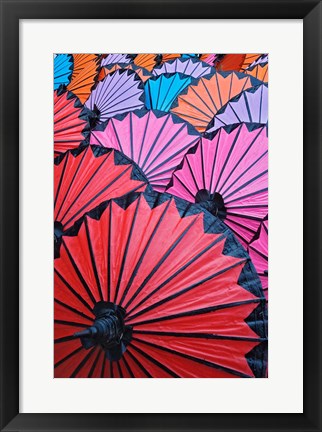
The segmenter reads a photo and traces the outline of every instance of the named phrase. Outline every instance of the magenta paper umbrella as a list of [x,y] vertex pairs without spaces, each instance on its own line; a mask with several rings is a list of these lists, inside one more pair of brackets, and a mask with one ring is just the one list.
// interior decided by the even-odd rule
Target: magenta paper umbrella
[[171,61],[166,62],[158,66],[153,69],[152,74],[156,76],[166,73],[172,73],[179,72],[185,75],[190,76],[194,78],[199,78],[205,75],[212,73],[212,74],[216,72],[215,69],[208,64],[203,62],[198,59],[194,58],[177,58]]
[[101,123],[109,118],[122,113],[135,110],[144,107],[144,89],[142,81],[136,73],[130,70],[123,70],[121,69],[107,75],[102,81],[98,83],[96,87],[92,92],[85,104],[93,113],[94,118],[97,123]]
[[223,127],[207,138],[202,138],[198,144],[187,153],[182,163],[174,173],[168,187],[167,192],[192,202],[202,203],[209,211],[223,219],[226,223],[237,236],[243,245],[247,246],[253,238],[257,231],[261,222],[267,214],[268,204],[268,150],[267,127],[262,125],[242,123],[228,127]]
[[244,122],[249,123],[253,123],[266,124],[268,120],[268,88],[267,84],[261,84],[261,85],[250,88],[242,92],[221,108],[210,123],[206,131],[207,133],[212,132],[223,126],[235,124]]
[[172,173],[182,160],[187,151],[198,142],[200,135],[193,127],[183,120],[176,116],[170,113],[161,112],[156,110],[138,110],[138,111],[127,113],[110,119],[105,128],[103,124],[91,132],[90,143],[119,150],[138,164],[148,179],[152,187],[159,192],[163,192],[170,181]]
[[253,240],[250,244],[248,250],[250,256],[260,278],[265,296],[267,299],[268,287],[268,220],[267,218],[261,223],[260,227]]

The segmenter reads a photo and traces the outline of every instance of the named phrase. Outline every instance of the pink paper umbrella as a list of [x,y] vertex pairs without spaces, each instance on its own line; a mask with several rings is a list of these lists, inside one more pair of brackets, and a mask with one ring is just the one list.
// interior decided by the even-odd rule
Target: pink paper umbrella
[[263,218],[267,215],[268,201],[268,151],[267,128],[262,125],[242,123],[238,125],[223,127],[207,138],[202,138],[198,144],[191,151],[187,153],[182,163],[174,173],[168,187],[167,192],[190,201],[202,203],[208,210],[222,218],[225,222],[238,237],[242,244],[246,247],[254,237]]
[[258,232],[249,246],[248,251],[254,265],[260,278],[262,285],[266,297],[267,299],[268,285],[268,221],[266,218],[261,224]]
[[104,125],[97,127],[97,130],[93,130],[90,139],[90,144],[94,144],[119,150],[138,164],[148,179],[152,187],[159,192],[163,192],[170,181],[172,173],[182,160],[187,151],[197,143],[200,135],[192,126],[173,114],[156,111],[139,110],[134,112],[128,113],[115,117],[109,120],[104,130]]

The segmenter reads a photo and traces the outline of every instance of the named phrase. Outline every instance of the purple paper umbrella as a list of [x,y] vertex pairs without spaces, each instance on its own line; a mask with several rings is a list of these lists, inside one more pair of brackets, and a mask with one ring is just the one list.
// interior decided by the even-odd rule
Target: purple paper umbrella
[[193,202],[203,203],[206,208],[214,214],[222,218],[225,222],[238,237],[244,246],[248,245],[257,231],[261,222],[267,213],[268,203],[268,151],[267,126],[243,123],[232,127],[223,127],[210,136],[210,139],[202,138],[196,147],[187,153],[182,163],[174,173],[166,192]]
[[101,65],[102,66],[106,66],[111,64],[120,63],[128,63],[132,62],[132,58],[127,54],[108,54],[107,57],[102,60]]
[[267,219],[262,222],[258,232],[253,240],[250,244],[248,250],[250,256],[260,278],[262,285],[262,287],[267,299],[268,283],[268,221]]
[[177,58],[171,61],[166,62],[157,67],[152,71],[153,75],[157,76],[166,73],[172,73],[179,72],[186,75],[190,76],[194,78],[199,78],[210,73],[216,73],[215,69],[208,64],[203,62],[198,59],[194,58]]
[[[194,146],[197,142],[200,135],[195,129],[175,115],[158,111],[154,111],[138,110],[138,111],[125,114],[111,119],[107,124],[104,130],[94,130],[91,135],[90,144],[94,144],[106,147],[118,149],[137,163],[144,173],[153,188],[158,191],[163,192],[168,183],[175,168],[179,165],[188,149]],[[97,128],[102,129],[103,125]]]
[[136,73],[130,70],[124,70],[120,69],[106,76],[96,87],[92,92],[85,104],[95,115],[97,123],[101,123],[109,118],[122,113],[135,110],[144,107],[144,89],[143,82]]
[[206,132],[212,132],[223,126],[244,122],[249,123],[253,123],[266,124],[268,120],[268,89],[267,84],[261,84],[261,85],[250,88],[242,92],[234,98],[232,99],[218,111],[213,120],[210,122]]

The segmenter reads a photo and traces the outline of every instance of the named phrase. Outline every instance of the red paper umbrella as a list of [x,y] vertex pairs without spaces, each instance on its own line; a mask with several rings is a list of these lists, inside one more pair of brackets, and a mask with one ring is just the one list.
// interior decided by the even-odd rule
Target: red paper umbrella
[[90,143],[119,150],[135,161],[145,174],[153,188],[158,191],[163,192],[169,182],[171,175],[175,168],[179,165],[188,149],[194,146],[199,139],[199,135],[190,125],[173,114],[161,112],[156,110],[151,111],[141,110],[114,117],[106,125],[100,126],[93,130],[90,139]]
[[179,168],[173,174],[172,179],[166,191],[192,202],[201,202],[212,212],[225,220],[225,222],[245,246],[250,243],[257,231],[261,222],[267,213],[268,205],[268,143],[266,126],[253,124],[240,124],[229,127],[220,128],[214,135],[210,135],[209,139],[203,137],[197,147],[188,152]]
[[265,219],[261,224],[261,225],[253,240],[250,244],[248,250],[249,254],[261,280],[264,293],[267,298],[268,292],[268,219]]
[[54,205],[55,239],[59,248],[61,236],[62,232],[70,227],[86,212],[97,206],[102,202],[112,198],[119,197],[130,192],[137,191],[142,191],[146,188],[147,181],[140,169],[127,158],[116,150],[106,149],[95,146],[88,146],[88,147],[67,152],[63,155],[55,159],[54,174]]
[[201,208],[165,194],[146,193],[129,195],[124,198],[107,202],[91,212],[63,238],[59,257],[55,261],[55,377],[260,377],[265,376],[266,362],[266,303],[258,277],[246,252],[220,220]]
[[87,109],[83,107],[79,100],[73,93],[60,89],[54,92],[54,148],[55,154],[61,153],[73,148],[77,148],[87,135],[89,131],[88,114]]

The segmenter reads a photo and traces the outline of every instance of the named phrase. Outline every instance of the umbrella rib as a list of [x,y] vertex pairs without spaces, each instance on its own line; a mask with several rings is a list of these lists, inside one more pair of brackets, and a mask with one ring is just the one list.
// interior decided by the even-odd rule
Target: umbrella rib
[[163,336],[171,336],[181,338],[190,338],[203,339],[226,340],[238,341],[251,342],[260,342],[267,341],[267,338],[234,336],[226,335],[221,335],[209,333],[176,332],[165,331],[141,330],[135,330],[134,328],[133,333],[136,334],[150,335]]
[[[86,208],[87,207],[93,203],[97,198],[105,192],[115,183],[123,176],[129,171],[132,169],[132,165],[128,165],[123,171],[108,184],[102,189],[93,197],[88,201],[75,213],[72,216],[65,224],[66,226],[74,219],[80,214],[83,213]],[[72,203],[70,207],[76,202],[79,197],[79,196],[88,185],[90,183],[88,183],[75,199]],[[88,181],[91,182],[92,178]],[[93,174],[96,176],[97,173]],[[140,187],[142,186],[141,184]],[[136,189],[139,187],[135,188]]]
[[[102,161],[100,165],[98,166],[90,177],[86,182],[82,188],[78,193],[74,199],[67,208],[64,213],[61,219],[61,221],[65,218],[68,213],[77,201],[81,195],[84,191],[89,185],[104,165],[107,159],[111,156],[112,152],[106,153],[106,157],[102,156]],[[89,204],[87,203],[86,203],[81,210],[80,210],[67,221],[64,225],[67,225],[72,220]],[[74,177],[71,183],[70,186],[71,187],[75,180],[75,178]],[[92,200],[88,202],[90,203],[94,199],[96,198],[92,198]],[[64,202],[67,196],[67,194],[64,199]],[[84,154],[88,152],[84,151]],[[106,189],[109,185],[105,188]]]
[[232,192],[230,194],[226,195],[226,199],[231,196],[243,189],[247,186],[249,185],[263,176],[268,173],[268,170],[265,170],[249,180],[236,189]]
[[134,374],[127,361],[125,357],[125,356],[124,354],[122,358],[127,370],[131,377],[131,378],[135,378]]
[[[268,150],[267,150],[263,153],[250,165],[249,166],[246,171],[244,171],[231,183],[223,192],[222,190],[222,195],[225,195],[241,178],[252,168],[264,157],[265,157],[268,152]],[[233,172],[234,172],[238,165],[244,157],[248,153],[249,147],[244,154],[243,154],[241,159],[238,162],[238,163],[229,174],[225,181],[221,187],[222,189],[224,186],[231,176]]]
[[118,372],[120,376],[120,378],[123,378],[123,373],[119,363],[119,361],[115,362],[117,363]]
[[[218,79],[218,72],[216,73],[215,74],[216,81],[218,93],[220,104],[221,107],[223,104],[221,96],[220,87]],[[233,74],[231,74],[231,80],[230,84],[229,97],[230,95],[231,88],[232,82]],[[218,109],[215,104],[215,108],[217,112],[218,110]],[[229,98],[230,100],[230,97]]]
[[[213,187],[214,177],[215,170],[217,161],[217,158],[219,146],[220,140],[222,133],[222,129],[219,129],[219,131],[218,135],[216,135],[217,140],[216,144],[216,148],[215,152],[214,157],[212,168],[210,184],[210,188],[209,192],[212,193],[216,192],[215,191]],[[203,141],[201,139],[201,145],[203,145]]]
[[198,185],[195,177],[190,164],[188,157],[186,157],[186,159],[187,165],[189,170],[194,183],[197,191],[199,190],[199,185]]
[[129,345],[127,351],[128,354],[137,365],[143,372],[148,378],[152,378],[152,376],[147,370],[139,361],[135,355],[134,357],[134,355],[129,348],[131,347]]
[[135,293],[134,293],[125,306],[125,309],[129,308],[128,307],[142,290],[147,284],[154,274],[160,267],[163,263],[169,256],[177,246],[183,239],[188,232],[198,219],[199,218],[194,218],[192,221],[184,230],[166,252],[154,267],[150,273],[149,273]]
[[[167,164],[168,162],[172,160],[181,153],[185,153],[185,149],[186,150],[193,146],[198,140],[198,138],[193,141],[189,143],[185,146],[181,148],[175,153],[170,156],[165,160],[155,167],[153,168],[152,172],[156,171],[158,169],[163,165]],[[147,176],[148,176],[153,178],[156,174],[153,176],[151,176],[151,172],[149,172],[145,171]],[[164,147],[160,152],[157,157],[159,157],[161,153],[166,149]],[[164,172],[166,172],[175,169],[172,167],[165,171]],[[162,172],[158,174],[161,174],[164,173]]]
[[[131,316],[131,320],[154,309],[174,299],[179,297],[184,294],[196,288],[206,282],[219,276],[227,271],[237,267],[240,265],[245,263],[246,258],[236,263],[217,272],[212,275],[205,278],[176,293],[169,296],[151,305]],[[156,290],[160,290],[160,287],[157,287]],[[162,286],[169,282],[167,281]],[[131,311],[133,312],[134,307]]]
[[[268,191],[268,189],[267,187],[262,189],[248,194],[241,197],[238,197],[230,201],[226,201],[225,205],[226,204],[227,205],[231,203],[236,201],[240,201],[251,196],[254,196],[260,194],[260,193]],[[267,205],[264,206],[267,207]]]
[[109,225],[108,234],[107,245],[108,251],[107,258],[107,278],[108,282],[107,287],[107,298],[108,302],[110,301],[111,297],[112,284],[111,267],[111,242],[112,222],[112,202],[111,200],[109,207]]
[[88,374],[88,378],[91,378],[97,365],[99,358],[100,357],[102,352],[103,352],[102,350],[98,350],[98,353],[96,357]]
[[106,361],[106,357],[104,353],[103,358],[101,370],[100,377],[103,378],[104,378],[105,372]]
[[84,278],[76,264],[65,242],[64,237],[62,240],[62,245],[64,246],[67,253],[69,259],[79,279],[86,291],[94,305],[96,302],[96,300],[91,291]]
[[251,378],[251,376],[233,369],[229,368],[207,360],[196,357],[177,351],[173,349],[168,348],[146,341],[133,337],[133,341],[134,340],[138,342],[152,347],[158,350],[164,351],[177,356],[191,360],[197,363],[219,370],[238,376],[242,378]]
[[70,353],[60,360],[54,364],[54,368],[56,368],[58,367],[66,361],[72,357],[80,352],[84,348],[81,346],[79,347]]
[[84,318],[90,321],[91,322],[93,321],[93,317],[91,317],[82,312],[75,308],[60,300],[56,298],[54,298],[54,302],[55,302],[61,306]]
[[248,100],[246,96],[246,92],[244,92],[243,95],[244,95],[244,99],[248,115],[251,123],[253,122],[251,111],[250,109]]
[[95,259],[92,242],[90,235],[88,224],[88,219],[86,216],[84,220],[85,228],[85,229],[90,255],[92,267],[94,274],[101,301],[103,301],[103,294],[101,284],[99,279],[97,265]]
[[[257,230],[254,230],[248,227],[243,224],[228,218],[225,219],[227,220],[231,223],[240,227],[250,232],[255,235],[256,231]],[[237,216],[241,219],[244,219],[243,215],[241,215]],[[229,214],[228,212],[227,214]]]
[[[215,111],[216,112],[218,109],[213,98],[206,85],[205,84],[203,79],[201,79],[201,81],[211,101],[213,105],[213,108],[215,109],[211,109],[207,106],[211,112],[213,116]],[[216,77],[217,79],[217,75],[216,73]]]
[[146,122],[144,131],[140,147],[140,149],[137,162],[138,164],[139,165],[140,165],[140,161],[142,153],[143,147],[144,147],[144,143],[146,136],[147,129],[149,124],[150,120],[151,111],[149,111],[147,116],[147,120]]
[[[61,204],[57,212],[56,220],[58,220],[58,217],[61,210],[63,206],[67,196],[68,196],[69,192],[81,166],[87,152],[86,149],[83,153],[71,180],[71,181],[68,186],[63,198],[62,199]],[[70,154],[69,152],[68,155]]]
[[54,322],[58,324],[65,325],[73,327],[80,327],[87,328],[88,326],[88,324],[80,323],[72,321],[61,320],[59,319],[55,319]]
[[74,289],[65,279],[59,272],[55,267],[54,270],[54,271],[64,284],[75,297],[92,313],[92,308],[82,296],[75,290]]
[[124,291],[119,304],[122,306],[122,302],[123,303],[137,273],[150,246],[153,239],[157,232],[160,225],[163,220],[166,213],[173,199],[169,199],[154,228],[148,240],[146,245],[143,250],[140,256],[130,277],[126,287]]
[[[236,307],[243,305],[255,303],[259,303],[266,298],[258,298],[254,299],[228,303],[224,304],[197,309],[185,312],[182,312],[171,315],[159,317],[133,323],[133,326],[137,326],[149,324],[158,322],[162,321],[166,321],[179,318],[205,314],[218,311],[218,310]],[[131,324],[132,317],[128,317],[127,319]]]
[[96,347],[93,347],[81,361],[78,365],[74,370],[70,376],[70,378],[75,378],[78,373],[80,372],[91,357],[95,351],[96,349]]
[[[241,132],[242,127],[240,126],[238,126],[238,130],[230,147],[227,155],[225,160],[223,164],[215,186],[214,191],[217,191],[218,186],[222,176],[224,172],[231,155],[232,154]],[[218,145],[219,147],[219,143],[218,141]]]
[[126,242],[125,248],[123,254],[120,270],[118,279],[114,295],[114,303],[117,303],[118,293],[119,295],[119,290],[122,279],[123,273],[125,268],[127,256],[130,244],[135,226],[136,220],[138,215],[138,211],[140,206],[141,200],[141,194],[137,200],[137,201],[132,221],[131,222],[131,226]]
[[[160,156],[170,145],[185,127],[185,124],[183,124],[179,130],[173,135],[169,141],[160,148],[160,152],[154,157],[154,159],[150,161],[148,165],[146,166],[145,171],[148,175],[149,171],[150,166],[160,157]],[[166,160],[165,162],[163,162],[158,166],[165,164]],[[155,170],[158,168],[158,167],[154,168],[152,169]],[[183,150],[181,149],[179,152],[180,152]],[[170,157],[173,158],[173,156]]]
[[258,254],[260,256],[265,260],[268,261],[268,256],[261,252],[257,249],[252,246],[254,245],[249,245],[249,248],[253,250],[253,252]]
[[64,163],[61,175],[59,181],[54,200],[54,208],[55,208],[58,197],[59,196],[61,187],[65,172],[66,168],[67,162],[69,158],[70,153],[67,153],[64,158]]
[[151,154],[154,149],[157,142],[162,134],[163,131],[166,125],[170,118],[170,115],[168,115],[165,120],[158,132],[156,136],[154,141],[150,147],[149,151],[148,151],[146,156],[141,166],[142,171],[143,170],[145,165],[147,162]]
[[[189,104],[198,111],[206,117],[210,119],[213,117],[213,112],[213,111],[199,94],[195,90],[193,86],[189,87],[192,91],[208,110],[212,115],[208,115],[210,114],[208,112],[204,112],[201,108],[199,108],[196,106],[189,103],[185,100],[185,102]],[[203,83],[203,77],[200,81]],[[206,90],[209,96],[209,92]],[[205,88],[207,87],[204,85]]]
[[158,361],[148,354],[136,346],[131,343],[130,347],[147,359],[149,361],[154,364],[174,378],[180,378],[180,376],[163,364]]
[[190,195],[194,200],[195,198],[195,196],[191,191],[185,184],[178,176],[174,171],[173,176],[174,177],[179,181],[179,182],[186,190]]

